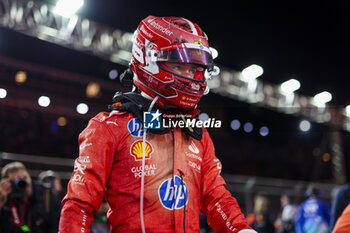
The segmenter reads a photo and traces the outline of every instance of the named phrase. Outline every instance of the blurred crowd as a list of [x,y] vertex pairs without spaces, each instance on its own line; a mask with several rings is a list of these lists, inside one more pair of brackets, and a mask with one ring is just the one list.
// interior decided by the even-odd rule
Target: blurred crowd
[[[61,201],[64,195],[60,176],[55,172],[51,170],[42,171],[36,180],[32,179],[23,163],[19,162],[12,162],[7,164],[1,169],[0,192],[0,233],[20,233],[24,232],[37,233],[57,233],[59,223],[61,208]],[[95,219],[91,227],[91,233],[105,233],[109,232],[109,226],[106,215],[109,208],[108,203],[104,200],[99,209],[95,215]]]
[[[32,179],[23,163],[19,162],[12,162],[5,165],[1,170],[0,191],[0,233],[25,232],[42,233],[46,232],[51,233],[57,233],[61,207],[60,203],[64,195],[61,180],[59,174],[51,170],[42,171],[39,175],[36,180]],[[305,194],[305,199],[301,202],[297,204],[292,192],[286,192],[280,198],[280,209],[277,213],[270,210],[269,203],[269,197],[263,193],[258,193],[254,196],[253,205],[253,211],[245,214],[250,226],[260,233],[335,233],[350,232],[350,185],[348,184],[338,188],[331,203],[322,200],[322,193],[318,187],[314,184],[310,184]],[[109,233],[109,224],[106,215],[109,209],[107,201],[103,200],[100,208],[95,215],[95,219],[91,227],[91,233]],[[199,215],[201,229],[201,233],[208,233],[213,232],[207,222],[205,215]]]
[[269,211],[268,204],[269,202],[266,196],[259,194],[255,197],[254,204],[254,209],[253,213],[249,214],[247,218],[251,226],[260,233],[331,233],[343,233],[350,232],[350,185],[348,184],[338,188],[331,202],[331,207],[326,201],[322,200],[322,192],[316,185],[310,184],[305,194],[305,200],[299,204],[296,204],[292,194],[288,193],[283,194],[280,199],[281,205],[281,209],[277,216],[273,216]]
[[[247,214],[246,217],[249,225],[259,233],[350,233],[350,184],[347,184],[338,188],[337,189],[331,201],[330,205],[324,200],[322,198],[322,192],[316,185],[311,183],[305,193],[305,198],[301,203],[297,203],[292,192],[285,192],[280,198],[280,210],[276,213],[271,211],[269,207],[269,199],[267,195],[262,193],[255,196],[253,205],[254,207],[252,212]],[[200,216],[201,222],[201,233],[213,232],[205,221],[205,216]]]

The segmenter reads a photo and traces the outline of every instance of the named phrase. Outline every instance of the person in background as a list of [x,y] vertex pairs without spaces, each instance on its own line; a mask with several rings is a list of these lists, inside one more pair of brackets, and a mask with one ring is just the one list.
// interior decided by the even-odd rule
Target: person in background
[[253,229],[260,233],[274,233],[275,229],[271,219],[270,213],[269,215],[268,210],[268,200],[266,196],[261,194],[259,194],[255,196],[254,201],[254,212],[250,214],[247,216],[248,222]]
[[12,162],[2,168],[1,173],[2,178],[0,182],[0,233],[17,233],[21,232],[40,233],[57,233],[60,215],[60,204],[54,192],[50,191],[50,199],[47,201],[43,187],[38,183],[33,181],[22,163],[18,162]]
[[320,199],[321,193],[319,189],[312,183],[308,188],[305,194],[307,198],[299,207],[296,220],[295,229],[295,233],[330,233],[330,209],[328,204]]
[[[79,156],[75,161],[74,171],[68,186],[68,192],[62,202],[62,209],[59,233],[89,232],[94,213],[96,213],[105,197],[110,206],[107,217],[111,225],[111,232],[160,232],[164,233],[199,232],[199,212],[201,211],[207,216],[209,225],[215,232],[226,233],[255,233],[248,224],[236,200],[226,188],[226,183],[221,175],[222,164],[216,156],[213,143],[207,130],[199,124],[190,125],[189,122],[196,122],[199,111],[197,105],[202,96],[208,92],[207,79],[218,73],[218,69],[214,66],[207,36],[197,24],[180,17],[162,17],[150,16],[142,20],[134,34],[131,64],[121,78],[121,83],[132,85],[132,91],[128,93],[116,92],[111,107],[112,112],[102,112],[92,119],[85,130],[79,136],[80,149]],[[168,127],[163,124],[162,117],[169,121],[181,123]]]
[[52,189],[55,193],[59,200],[62,200],[62,186],[60,177],[58,173],[51,170],[46,170],[48,171],[44,171],[39,174],[38,179],[39,183],[46,189]]
[[104,197],[102,204],[96,214],[94,214],[94,220],[91,224],[91,233],[109,233],[110,231],[110,225],[107,219],[107,214],[110,207],[108,203]]
[[335,194],[332,200],[331,211],[331,215],[330,226],[332,230],[337,220],[344,210],[348,205],[350,202],[350,184],[347,184],[342,186],[337,189]]
[[[293,199],[292,194],[288,193],[286,193],[281,196],[280,200],[281,204],[281,210],[282,210],[280,218],[276,221],[279,223],[275,223],[276,230],[277,233],[294,233],[295,231],[295,221],[298,209],[297,205],[293,204],[292,199]],[[276,226],[277,224],[278,226],[277,228]]]

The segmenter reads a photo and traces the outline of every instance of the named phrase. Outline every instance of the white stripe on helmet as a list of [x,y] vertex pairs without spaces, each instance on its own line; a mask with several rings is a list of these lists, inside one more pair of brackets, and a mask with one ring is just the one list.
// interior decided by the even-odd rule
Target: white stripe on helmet
[[198,32],[196,28],[192,22],[186,19],[184,19],[190,26],[192,31],[194,35],[198,36]]

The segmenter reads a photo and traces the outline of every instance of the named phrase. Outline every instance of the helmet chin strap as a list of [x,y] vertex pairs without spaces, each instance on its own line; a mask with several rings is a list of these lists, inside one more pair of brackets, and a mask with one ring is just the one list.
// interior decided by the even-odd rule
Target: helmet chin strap
[[[142,233],[146,233],[145,229],[144,216],[143,210],[144,204],[144,177],[145,159],[146,140],[146,137],[147,129],[144,128],[143,131],[143,135],[142,154],[142,161],[141,180],[140,199],[140,217]],[[150,112],[155,104],[159,97],[160,96],[156,96],[151,103],[148,109],[148,112]],[[143,93],[145,98],[150,97],[148,98],[152,99],[151,97],[145,94],[146,93],[141,92],[141,94]]]

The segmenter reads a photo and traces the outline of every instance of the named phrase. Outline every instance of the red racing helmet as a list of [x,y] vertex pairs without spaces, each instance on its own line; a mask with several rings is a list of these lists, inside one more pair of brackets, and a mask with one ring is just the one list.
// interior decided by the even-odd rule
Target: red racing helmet
[[[186,19],[178,17],[160,17],[150,16],[141,21],[134,35],[131,64],[134,75],[133,80],[134,84],[144,93],[153,98],[156,96],[160,97],[157,102],[164,107],[179,108],[185,110],[190,110],[194,109],[202,96],[209,91],[205,77],[212,72],[214,68],[213,61],[206,34],[202,31],[198,25]],[[169,64],[182,64],[194,65],[196,68],[191,76],[184,75],[169,67]]]

